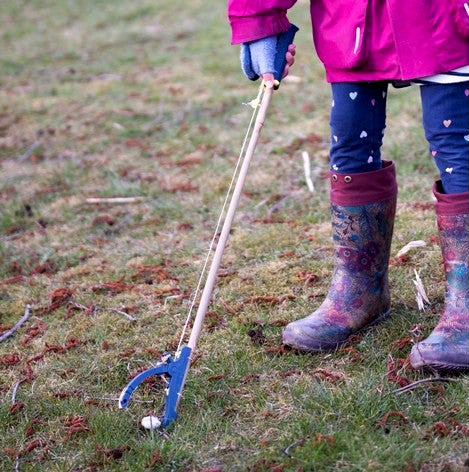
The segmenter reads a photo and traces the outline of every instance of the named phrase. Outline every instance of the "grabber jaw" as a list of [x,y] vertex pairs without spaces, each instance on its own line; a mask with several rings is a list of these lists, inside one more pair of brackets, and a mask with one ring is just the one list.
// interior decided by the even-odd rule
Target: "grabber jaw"
[[156,375],[164,375],[168,382],[165,392],[166,396],[164,414],[160,424],[164,428],[168,427],[177,417],[177,409],[179,401],[181,397],[185,379],[190,365],[191,347],[184,346],[174,354],[174,358],[169,354],[163,356],[156,366],[147,370],[142,372],[132,379],[122,391],[119,400],[119,408],[123,409],[127,407],[133,393],[138,387],[142,383],[151,376]]

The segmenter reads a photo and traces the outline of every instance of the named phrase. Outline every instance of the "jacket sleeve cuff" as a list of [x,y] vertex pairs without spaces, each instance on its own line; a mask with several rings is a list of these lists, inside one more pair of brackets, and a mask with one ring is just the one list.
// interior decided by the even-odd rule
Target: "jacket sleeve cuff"
[[231,44],[237,44],[252,41],[281,33],[287,31],[291,27],[285,11],[273,17],[269,16],[239,17],[230,17],[231,30],[232,30]]

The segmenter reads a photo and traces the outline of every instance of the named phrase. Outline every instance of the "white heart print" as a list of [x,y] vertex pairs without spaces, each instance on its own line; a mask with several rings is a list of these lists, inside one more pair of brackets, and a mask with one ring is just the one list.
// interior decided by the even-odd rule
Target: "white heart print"
[[350,91],[349,96],[352,100],[355,100],[358,94],[357,92],[351,92]]
[[373,162],[373,157],[371,156],[370,155],[367,161],[369,164]]
[[363,130],[360,135],[360,138],[364,138],[368,136],[367,132]]
[[446,168],[445,171],[450,174],[451,174],[453,170],[452,166],[451,168]]

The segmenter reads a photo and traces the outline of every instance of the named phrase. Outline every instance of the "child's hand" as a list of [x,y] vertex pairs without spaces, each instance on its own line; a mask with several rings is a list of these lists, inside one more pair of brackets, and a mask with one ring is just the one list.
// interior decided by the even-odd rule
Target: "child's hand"
[[[296,48],[295,44],[290,44],[287,51],[286,56],[286,64],[282,75],[282,79],[288,75],[290,67],[294,64],[295,60]],[[269,72],[261,75],[267,88],[272,88],[274,85],[274,78],[273,74]]]
[[[261,76],[264,80],[269,88],[274,86],[274,67],[277,44],[277,35],[269,37],[243,44],[241,48],[241,57],[240,55],[242,69],[245,75],[251,80],[256,80]],[[285,56],[286,64],[283,73],[282,78],[286,76],[294,62],[295,48],[295,44],[290,44]]]

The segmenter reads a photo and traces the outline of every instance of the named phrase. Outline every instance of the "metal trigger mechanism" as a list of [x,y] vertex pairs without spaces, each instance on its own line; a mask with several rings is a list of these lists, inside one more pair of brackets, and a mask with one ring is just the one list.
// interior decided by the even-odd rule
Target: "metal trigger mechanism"
[[119,408],[123,409],[127,407],[134,391],[149,377],[155,375],[165,376],[167,383],[165,390],[166,399],[163,417],[160,425],[164,428],[168,427],[177,417],[177,407],[182,394],[182,390],[187,372],[190,364],[191,348],[187,346],[184,346],[174,354],[173,358],[169,352],[164,354],[155,366],[140,373],[130,381],[122,391],[119,400]]

